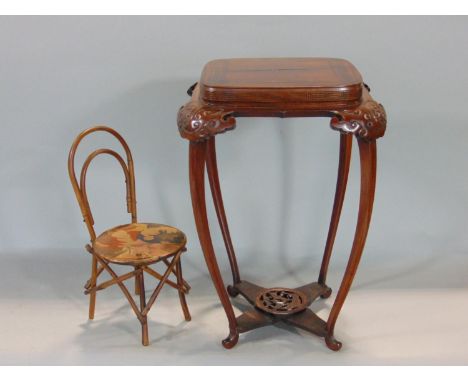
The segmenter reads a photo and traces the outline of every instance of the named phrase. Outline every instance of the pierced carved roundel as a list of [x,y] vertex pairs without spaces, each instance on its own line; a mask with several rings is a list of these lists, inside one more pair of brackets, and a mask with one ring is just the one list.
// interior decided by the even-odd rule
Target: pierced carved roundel
[[307,308],[306,295],[298,290],[282,288],[272,288],[264,291],[259,294],[256,299],[256,306],[260,309],[268,313],[276,315],[287,315],[299,312]]

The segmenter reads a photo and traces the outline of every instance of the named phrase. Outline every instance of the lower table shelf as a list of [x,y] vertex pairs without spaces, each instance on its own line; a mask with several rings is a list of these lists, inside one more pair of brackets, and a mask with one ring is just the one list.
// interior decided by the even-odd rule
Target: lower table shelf
[[280,321],[297,327],[321,337],[327,337],[326,322],[319,317],[307,307],[311,305],[313,301],[320,297],[324,298],[329,297],[331,293],[331,289],[316,282],[305,285],[295,289],[283,288],[264,288],[247,281],[242,281],[234,285],[228,287],[229,294],[234,297],[240,294],[255,307],[246,311],[236,318],[239,333],[247,332],[257,328],[275,324]]

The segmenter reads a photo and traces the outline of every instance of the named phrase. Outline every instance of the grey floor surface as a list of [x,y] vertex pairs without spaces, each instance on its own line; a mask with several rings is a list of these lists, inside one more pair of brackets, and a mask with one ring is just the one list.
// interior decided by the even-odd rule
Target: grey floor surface
[[[150,347],[140,346],[140,326],[117,287],[98,293],[96,318],[92,322],[87,319],[87,297],[82,294],[82,286],[87,274],[89,259],[77,253],[58,253],[53,251],[34,254],[40,261],[32,261],[32,254],[16,254],[10,257],[9,265],[0,269],[0,338],[0,364],[5,365],[397,365],[468,364],[468,328],[468,290],[463,278],[466,269],[456,264],[462,264],[462,254],[453,254],[442,264],[421,264],[413,269],[374,269],[371,263],[363,264],[337,324],[335,336],[345,344],[340,352],[331,352],[325,346],[323,340],[304,332],[282,326],[264,328],[242,335],[237,346],[231,350],[225,350],[219,343],[228,333],[226,320],[206,271],[196,263],[185,260],[186,276],[193,289],[187,298],[193,318],[192,322],[184,322],[176,291],[166,287],[150,314]],[[309,271],[304,268],[265,273],[265,264],[250,266],[241,263],[245,278],[266,286],[298,286],[309,281]],[[330,299],[314,303],[312,307],[323,319],[328,315],[337,287],[341,269],[330,273],[330,283],[335,292]],[[442,287],[443,283],[433,282],[433,288],[427,286],[437,279],[437,268],[451,279],[451,287]],[[245,304],[240,296],[235,300],[236,312],[240,312]]]

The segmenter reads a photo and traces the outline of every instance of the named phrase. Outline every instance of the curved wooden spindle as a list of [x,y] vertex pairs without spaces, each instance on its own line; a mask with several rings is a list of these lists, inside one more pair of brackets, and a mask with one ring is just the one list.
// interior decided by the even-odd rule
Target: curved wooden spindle
[[[350,164],[353,135],[341,133],[340,136],[340,148],[339,163],[336,187],[335,195],[332,214],[325,248],[318,281],[321,285],[325,286],[328,269],[329,264],[338,227],[346,191]],[[323,298],[329,297],[331,293],[331,288],[329,291],[321,296]]]
[[218,295],[225,311],[229,324],[230,333],[228,337],[222,341],[223,346],[228,349],[232,348],[238,342],[239,334],[236,320],[233,309],[226,291],[216,258],[209,229],[206,207],[204,178],[207,150],[207,141],[197,142],[191,140],[189,150],[189,166],[190,186],[193,211],[198,234],[200,242],[206,263]]
[[360,201],[357,222],[353,244],[346,270],[334,303],[327,321],[327,333],[325,340],[328,347],[332,350],[336,351],[340,349],[342,344],[334,338],[334,328],[338,317],[351,286],[361,258],[362,253],[365,243],[371,219],[375,191],[376,175],[376,140],[368,141],[358,138],[360,157],[361,179]]
[[[207,141],[206,167],[212,196],[218,220],[222,234],[228,256],[233,279],[233,286],[240,282],[240,275],[236,257],[230,234],[224,207],[219,180],[216,156],[215,143],[215,137],[213,137]],[[229,286],[228,291],[231,296],[235,296],[239,293]]]

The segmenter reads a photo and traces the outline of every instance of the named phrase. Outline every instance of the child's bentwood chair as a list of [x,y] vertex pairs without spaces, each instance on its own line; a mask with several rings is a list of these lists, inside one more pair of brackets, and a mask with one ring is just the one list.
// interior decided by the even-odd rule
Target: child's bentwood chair
[[[126,297],[142,326],[142,342],[145,346],[149,344],[148,334],[147,315],[165,283],[177,289],[185,319],[190,322],[191,318],[185,298],[185,294],[189,292],[190,286],[183,280],[180,257],[182,253],[186,251],[186,237],[184,233],[176,228],[160,224],[150,223],[137,223],[134,170],[131,152],[125,140],[113,129],[103,126],[97,126],[84,131],[75,139],[70,150],[68,161],[68,169],[71,182],[90,236],[90,244],[86,245],[86,249],[92,256],[91,277],[85,285],[85,294],[90,294],[89,318],[94,319],[96,292],[115,284],[119,286]],[[127,196],[127,210],[131,215],[131,224],[117,226],[107,230],[97,237],[94,228],[94,222],[87,197],[86,186],[86,176],[89,165],[94,158],[102,154],[112,155],[120,163],[125,176]],[[84,162],[78,182],[75,174],[74,161],[77,148],[83,138],[92,133],[100,131],[110,133],[120,142],[126,153],[126,163],[117,152],[109,149],[99,149],[92,152]],[[148,301],[145,297],[144,272],[160,280]],[[135,293],[140,297],[140,309],[123,282],[135,276]],[[131,272],[118,276],[109,264],[128,265],[134,268]],[[162,275],[149,266],[162,261],[168,267]],[[105,269],[112,278],[97,285],[97,279]],[[175,274],[176,282],[172,281],[168,278],[171,273]]]

